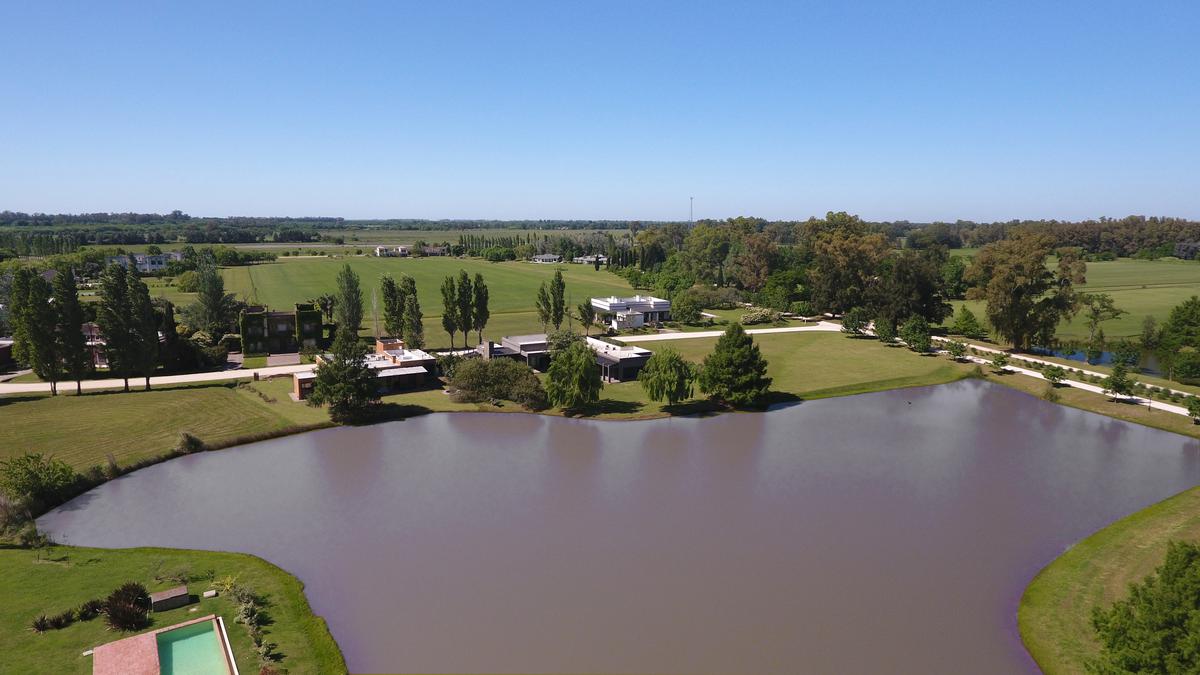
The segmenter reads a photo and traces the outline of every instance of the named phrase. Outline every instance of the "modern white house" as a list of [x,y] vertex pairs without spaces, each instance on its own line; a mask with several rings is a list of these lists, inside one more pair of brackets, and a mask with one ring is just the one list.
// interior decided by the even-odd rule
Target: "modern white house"
[[580,256],[572,258],[572,262],[576,264],[596,264],[597,262],[602,265],[608,262],[607,256],[602,254],[594,254],[592,255]]
[[535,263],[546,264],[552,264],[561,262],[561,256],[554,254],[541,254],[532,256],[531,260]]
[[615,330],[638,328],[648,324],[652,324],[670,320],[671,304],[669,300],[648,296],[637,295],[632,297],[620,298],[613,296],[605,298],[591,298],[591,304],[603,322],[609,325]]
[[375,256],[380,257],[408,257],[410,254],[410,247],[405,245],[401,245],[397,246],[375,246]]
[[591,337],[586,337],[587,346],[595,352],[597,365],[600,370],[601,377],[608,382],[622,382],[636,379],[640,371],[652,355],[650,350],[634,345],[616,345]]
[[118,264],[127,267],[132,263],[139,273],[147,274],[164,271],[168,263],[172,261],[183,261],[183,254],[174,250],[160,254],[137,254],[109,256],[106,260],[106,265]]

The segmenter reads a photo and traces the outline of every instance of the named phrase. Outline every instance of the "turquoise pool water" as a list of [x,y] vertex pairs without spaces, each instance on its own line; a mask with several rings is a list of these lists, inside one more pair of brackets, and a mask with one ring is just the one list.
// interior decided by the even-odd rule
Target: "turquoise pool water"
[[223,653],[223,649],[213,621],[206,621],[163,632],[157,635],[157,644],[161,675],[228,675],[228,670]]

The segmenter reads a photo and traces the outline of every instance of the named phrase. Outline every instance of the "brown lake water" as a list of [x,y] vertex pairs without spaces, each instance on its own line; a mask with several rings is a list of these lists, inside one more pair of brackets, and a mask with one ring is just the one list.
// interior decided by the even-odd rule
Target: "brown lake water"
[[264,557],[302,578],[314,610],[325,617],[353,672],[1004,673],[1037,672],[1016,631],[1016,610],[1026,582],[1070,544],[1124,515],[1200,483],[1200,444],[1190,439],[1051,404],[1000,386],[965,380],[947,385],[809,402],[765,413],[621,423],[498,414],[439,414],[365,428],[339,428],[178,459],[118,479],[41,518],[40,525],[66,544],[109,547],[150,545],[242,551]]

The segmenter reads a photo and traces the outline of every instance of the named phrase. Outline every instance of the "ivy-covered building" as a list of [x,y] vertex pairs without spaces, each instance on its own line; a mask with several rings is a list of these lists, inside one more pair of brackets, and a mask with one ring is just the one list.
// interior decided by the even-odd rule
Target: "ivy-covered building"
[[296,304],[293,311],[272,311],[260,306],[251,306],[242,311],[239,322],[243,353],[251,354],[296,352],[304,348],[316,349],[321,345],[323,334],[322,314],[315,305],[307,303]]

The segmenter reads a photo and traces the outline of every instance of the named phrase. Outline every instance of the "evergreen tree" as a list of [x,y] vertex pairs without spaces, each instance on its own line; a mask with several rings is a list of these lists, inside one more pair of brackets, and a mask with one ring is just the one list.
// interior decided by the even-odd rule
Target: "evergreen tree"
[[81,381],[89,368],[90,360],[82,327],[84,320],[83,310],[78,297],[78,291],[74,274],[70,268],[60,269],[54,281],[54,304],[56,316],[55,334],[57,347],[65,373],[77,383],[77,395],[82,394]]
[[235,321],[236,304],[232,295],[225,292],[224,282],[216,266],[210,262],[202,262],[196,271],[197,301],[186,309],[186,319],[192,329],[204,331],[215,340],[219,339]]
[[548,327],[552,320],[552,306],[550,295],[547,289],[545,282],[542,282],[539,288],[535,304],[539,319],[542,326],[543,332],[548,332]]
[[454,337],[459,328],[458,320],[456,287],[453,276],[446,276],[443,281],[441,288],[443,311],[441,319],[443,329],[449,334],[451,350],[454,346]]
[[130,363],[134,371],[144,377],[146,390],[150,390],[150,378],[158,365],[158,323],[146,284],[139,278],[135,267],[130,265],[127,270],[127,284],[129,292],[129,315],[127,323],[130,330],[129,338],[130,344]]
[[14,341],[13,350],[13,356],[16,361],[28,365],[31,359],[29,354],[30,348],[28,332],[28,319],[27,315],[29,288],[36,273],[28,267],[19,267],[14,271],[9,292],[9,320],[11,324]]
[[362,310],[362,296],[358,277],[347,264],[338,276],[338,289],[335,307],[335,318],[338,326],[330,357],[318,365],[312,393],[307,399],[310,405],[329,405],[331,420],[339,423],[358,419],[372,402],[378,399],[377,386],[374,374],[366,364],[367,347],[358,339],[358,331],[350,328],[361,322]]
[[405,301],[404,321],[402,337],[407,349],[422,349],[424,345],[424,339],[422,319],[422,315],[417,295],[414,293],[406,296]]
[[900,337],[912,351],[922,353],[930,351],[932,344],[929,325],[923,316],[913,314],[902,326],[899,333]]
[[766,376],[767,364],[758,347],[740,324],[731,324],[718,340],[713,352],[704,359],[698,378],[700,390],[714,400],[727,404],[739,406],[759,404],[766,398],[772,379]]
[[554,355],[547,373],[548,381],[546,388],[547,398],[551,404],[567,409],[574,409],[597,401],[602,387],[600,374],[596,364],[595,354],[583,341],[576,341],[565,349]]
[[381,284],[381,290],[383,298],[384,312],[384,328],[389,337],[402,337],[404,325],[404,312],[406,304],[406,299],[400,286],[390,275],[384,275]]
[[562,275],[561,270],[556,270],[550,285],[550,322],[556,330],[560,329],[566,313],[565,288],[565,283]]
[[457,323],[464,336],[464,348],[468,348],[469,333],[474,324],[474,294],[472,280],[465,270],[459,271],[455,297],[456,301]]
[[693,384],[696,377],[696,366],[685,360],[673,348],[667,347],[655,352],[637,376],[643,389],[651,400],[658,402],[667,401],[671,406],[692,397],[693,392]]
[[979,322],[975,315],[970,309],[963,305],[959,309],[955,316],[954,321],[950,329],[951,333],[965,336],[965,337],[978,339],[984,336],[985,332]]
[[110,373],[124,380],[124,391],[129,392],[128,379],[133,366],[131,355],[131,331],[128,325],[131,303],[127,277],[124,267],[118,264],[113,264],[104,270],[100,279],[100,301],[97,313],[97,323],[104,337],[106,356]]
[[577,316],[585,330],[585,337],[589,334],[590,329],[594,324],[596,320],[596,311],[590,300],[585,300],[577,306]]
[[489,290],[481,273],[476,273],[474,279],[472,287],[474,296],[473,307],[473,327],[477,333],[478,341],[482,344],[482,331],[486,326],[490,317],[489,300]]
[[58,348],[56,327],[57,323],[56,309],[52,302],[53,291],[50,283],[39,275],[34,275],[30,280],[23,313],[26,324],[24,336],[28,343],[24,353],[33,372],[42,380],[50,382],[52,395],[57,395],[57,382],[61,375],[62,365]]

